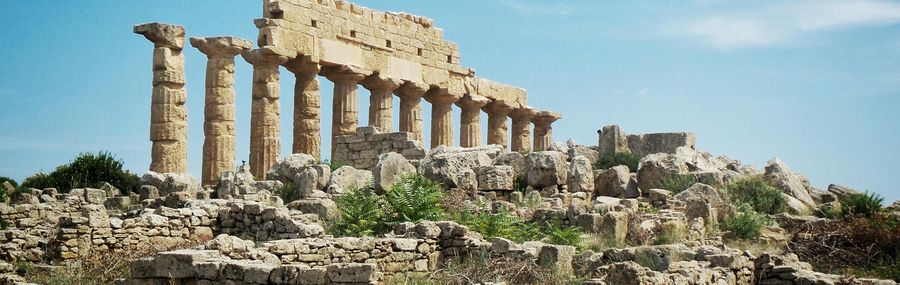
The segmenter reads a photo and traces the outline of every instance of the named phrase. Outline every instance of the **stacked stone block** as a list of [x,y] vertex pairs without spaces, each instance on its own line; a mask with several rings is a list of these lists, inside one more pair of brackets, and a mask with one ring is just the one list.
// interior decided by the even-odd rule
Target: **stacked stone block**
[[332,160],[338,162],[345,162],[357,169],[365,169],[370,170],[374,168],[378,161],[378,157],[382,154],[393,152],[398,153],[411,160],[419,160],[425,156],[425,151],[421,141],[414,139],[412,134],[407,132],[387,133],[382,133],[373,127],[359,127],[354,135],[338,136],[333,143],[335,150]]

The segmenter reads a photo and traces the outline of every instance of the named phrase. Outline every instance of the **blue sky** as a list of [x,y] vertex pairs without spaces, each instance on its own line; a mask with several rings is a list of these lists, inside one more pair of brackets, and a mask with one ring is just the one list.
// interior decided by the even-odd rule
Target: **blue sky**
[[[463,65],[475,68],[480,76],[527,88],[531,106],[564,112],[565,118],[554,125],[555,140],[573,139],[582,144],[596,144],[596,130],[607,124],[620,124],[630,133],[690,130],[698,134],[698,147],[718,155],[723,154],[760,167],[769,159],[778,156],[820,188],[836,183],[881,193],[890,200],[900,199],[900,183],[895,166],[900,157],[900,34],[900,2],[874,0],[858,1],[578,1],[492,0],[414,1],[360,1],[355,3],[385,11],[404,11],[433,18],[449,40],[460,43]],[[128,168],[141,174],[149,167],[149,115],[152,44],[131,31],[133,24],[156,21],[185,25],[189,36],[233,35],[255,40],[257,32],[251,21],[261,16],[261,1],[248,0],[214,1],[15,1],[5,4],[0,16],[0,118],[0,174],[20,180],[39,170],[49,171],[83,151],[109,150],[124,160]],[[200,175],[205,57],[194,48],[186,48],[191,174]],[[239,58],[237,68],[238,160],[246,159],[248,152],[251,67]],[[282,95],[283,153],[289,153],[291,97],[288,92]],[[323,134],[330,134],[330,83],[323,81]],[[367,93],[362,91],[361,123],[365,125]],[[292,91],[292,76],[284,76],[282,91]],[[327,135],[322,135],[326,147],[330,142]]]

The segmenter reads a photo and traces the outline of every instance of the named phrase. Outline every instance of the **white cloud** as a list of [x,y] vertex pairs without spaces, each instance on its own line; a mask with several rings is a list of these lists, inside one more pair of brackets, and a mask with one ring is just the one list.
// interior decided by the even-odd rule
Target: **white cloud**
[[575,9],[575,7],[562,1],[550,2],[551,3],[543,2],[532,2],[520,0],[498,0],[499,3],[521,14],[531,16],[566,16],[572,13]]
[[891,25],[900,23],[900,3],[888,2],[880,0],[809,0],[758,6],[749,8],[745,7],[738,11],[722,11],[688,18],[676,21],[676,24],[664,28],[668,34],[692,39],[716,48],[727,49],[755,47],[766,47],[793,44],[807,36],[842,29]]

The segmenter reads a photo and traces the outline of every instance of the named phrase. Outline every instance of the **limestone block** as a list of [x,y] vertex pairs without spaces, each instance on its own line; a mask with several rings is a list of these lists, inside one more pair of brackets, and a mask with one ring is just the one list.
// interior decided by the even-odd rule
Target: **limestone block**
[[337,169],[332,173],[330,182],[328,184],[327,188],[329,193],[336,194],[341,194],[348,190],[366,187],[373,179],[373,175],[371,171],[365,170],[359,170],[349,165],[347,166],[343,166]]
[[598,196],[606,196],[620,198],[635,198],[640,196],[640,192],[636,181],[632,177],[627,166],[619,165],[606,170],[597,175],[595,181],[596,190],[595,194]]
[[351,263],[349,264],[335,264],[327,266],[326,270],[329,281],[333,283],[368,283],[377,281],[378,277],[376,272],[376,268],[374,264]]
[[450,188],[457,187],[462,178],[462,174],[465,169],[474,169],[480,166],[488,166],[492,164],[490,156],[484,151],[465,152],[445,151],[445,148],[435,148],[423,159],[419,162],[419,168],[425,176]]
[[475,169],[477,174],[478,182],[478,190],[481,191],[506,190],[506,191],[513,190],[513,186],[515,178],[513,166],[504,165],[496,165],[492,166],[481,166]]
[[133,32],[139,34],[144,35],[147,39],[156,44],[156,47],[163,47],[182,50],[184,43],[185,29],[181,26],[159,23],[147,23],[134,26]]
[[529,185],[536,188],[542,188],[550,186],[562,185],[566,183],[568,166],[566,162],[566,154],[560,152],[548,151],[530,153],[527,158],[527,175]]
[[593,193],[595,187],[593,170],[590,161],[586,158],[582,156],[577,156],[571,160],[570,164],[569,164],[568,179],[569,192],[573,193],[578,192],[582,192]]
[[793,197],[802,202],[807,206],[811,207],[816,205],[809,192],[804,185],[803,178],[796,174],[782,161],[776,158],[774,158],[768,162],[768,164],[765,169],[765,179],[774,186],[786,194]]
[[416,170],[416,167],[410,163],[403,155],[393,152],[379,155],[377,164],[373,170],[374,184],[376,191],[385,192],[405,175],[415,174]]

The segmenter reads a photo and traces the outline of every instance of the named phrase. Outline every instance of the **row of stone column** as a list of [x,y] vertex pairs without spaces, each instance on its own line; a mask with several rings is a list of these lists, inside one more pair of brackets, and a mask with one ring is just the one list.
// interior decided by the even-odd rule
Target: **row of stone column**
[[[512,118],[512,139],[510,148],[514,151],[530,150],[530,125],[534,124],[534,149],[548,149],[552,140],[551,124],[560,118],[559,113],[534,111],[531,107],[514,108],[505,103],[474,94],[452,94],[449,90],[420,83],[393,79],[352,66],[336,66],[322,67],[312,58],[301,56],[273,47],[267,47],[251,50],[252,42],[234,37],[213,37],[209,38],[192,38],[189,43],[207,56],[202,182],[206,185],[216,184],[220,174],[233,168],[236,141],[235,122],[234,58],[239,54],[254,67],[251,108],[250,170],[256,177],[264,179],[268,169],[278,158],[280,150],[280,65],[295,75],[292,153],[306,153],[318,158],[321,152],[321,97],[318,76],[322,75],[334,83],[332,122],[332,137],[354,134],[359,122],[357,85],[361,85],[370,91],[369,125],[390,133],[393,123],[393,95],[400,99],[399,131],[412,133],[414,139],[423,140],[423,113],[421,103],[423,99],[432,105],[431,146],[453,145],[452,104],[461,108],[460,146],[473,147],[481,144],[480,111],[488,113],[488,143],[507,146],[508,131],[507,120]],[[155,43],[153,107],[151,111],[151,138],[153,145],[151,172],[186,172],[187,136],[183,63],[184,29],[180,26],[152,23],[136,26],[135,31]]]

